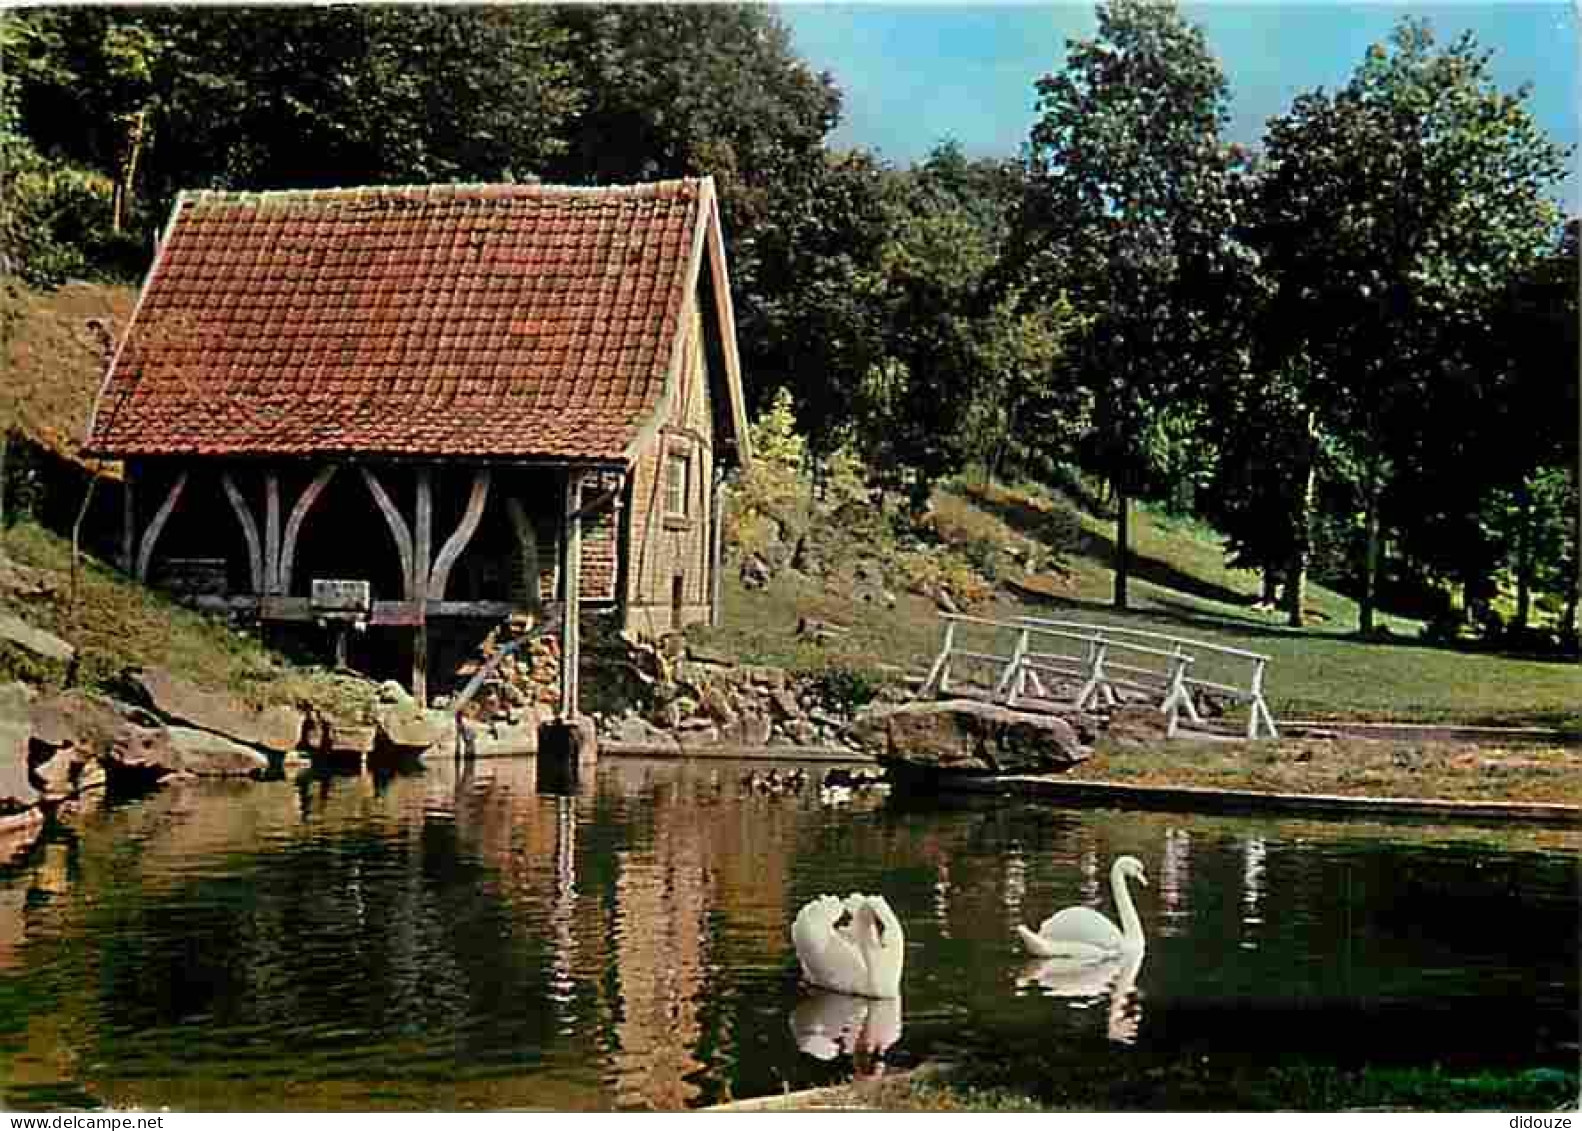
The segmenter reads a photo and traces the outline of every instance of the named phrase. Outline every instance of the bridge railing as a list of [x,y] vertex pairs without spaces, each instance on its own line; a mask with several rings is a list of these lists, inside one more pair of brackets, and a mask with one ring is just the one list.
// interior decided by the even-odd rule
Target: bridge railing
[[[1168,733],[1175,734],[1181,713],[1200,723],[1193,692],[1208,691],[1249,705],[1248,738],[1256,738],[1262,730],[1277,738],[1277,729],[1263,694],[1269,656],[1194,639],[1110,625],[1027,617],[1006,621],[956,614],[941,614],[945,636],[920,694],[949,694],[952,677],[965,667],[992,699],[1014,706],[1022,699],[1053,699],[1041,675],[1083,681],[1071,704],[1082,709],[1119,703],[1118,688],[1160,695],[1160,710],[1169,717]],[[1214,680],[1195,674],[1194,666],[1202,658],[1231,663],[1232,672]]]

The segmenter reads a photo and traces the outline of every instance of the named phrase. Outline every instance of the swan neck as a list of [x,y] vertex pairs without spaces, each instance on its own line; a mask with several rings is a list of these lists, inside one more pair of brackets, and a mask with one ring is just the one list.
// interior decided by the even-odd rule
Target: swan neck
[[1120,920],[1124,945],[1129,950],[1140,950],[1144,947],[1145,941],[1140,920],[1125,876],[1118,861],[1112,868],[1111,874],[1112,888]]

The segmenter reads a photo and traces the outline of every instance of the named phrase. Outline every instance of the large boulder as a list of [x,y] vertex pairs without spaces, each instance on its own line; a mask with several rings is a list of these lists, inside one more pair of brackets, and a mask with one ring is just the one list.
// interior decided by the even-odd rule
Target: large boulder
[[8,611],[0,610],[0,643],[11,645],[35,659],[62,665],[68,665],[76,654],[73,646],[50,633],[32,626]]
[[1054,716],[1021,712],[1000,706],[969,700],[907,703],[863,712],[852,726],[854,735],[899,777],[1062,772],[1090,755],[1069,722]]
[[31,729],[30,718],[31,693],[21,682],[0,686],[0,815],[14,814],[37,805],[42,797],[30,777],[28,752]]
[[303,714],[293,707],[279,706],[253,712],[229,694],[202,689],[159,668],[149,668],[136,673],[132,679],[154,711],[170,723],[211,732],[266,751],[284,753],[297,748],[303,737]]
[[430,714],[409,698],[405,702],[381,707],[376,716],[376,748],[401,757],[419,757],[442,741],[444,734],[443,715],[438,723]]
[[29,767],[32,780],[47,803],[58,802],[105,784],[105,763],[144,750],[158,749],[159,738],[144,732],[158,729],[157,722],[144,714],[103,697],[78,689],[37,698],[29,707],[30,734]]
[[259,777],[268,771],[269,759],[257,750],[211,732],[187,727],[171,727],[167,729],[168,741],[177,753],[180,769],[198,777]]

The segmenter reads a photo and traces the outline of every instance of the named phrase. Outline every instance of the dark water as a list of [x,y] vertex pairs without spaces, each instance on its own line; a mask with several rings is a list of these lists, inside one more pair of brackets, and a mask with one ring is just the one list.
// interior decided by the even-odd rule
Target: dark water
[[[1578,1053],[1578,834],[1086,811],[998,803],[947,807],[865,801],[830,809],[815,798],[742,796],[739,765],[606,760],[578,798],[539,796],[530,761],[484,761],[462,776],[446,762],[416,774],[187,787],[73,813],[28,856],[0,871],[0,1107],[140,1105],[193,1109],[681,1108],[832,1081],[852,1074],[854,1060],[825,1040],[823,1061],[799,1049],[791,1014],[862,1028],[861,1006],[806,1000],[787,930],[798,907],[818,893],[884,893],[908,933],[899,1037],[883,1056],[890,1066],[1041,1044],[1075,1065],[1127,1057],[1457,1067],[1575,1065]],[[1105,874],[1118,853],[1139,855],[1152,879],[1138,900],[1149,944],[1143,963],[1119,990],[1032,980],[1011,928],[1077,902],[1114,914]],[[868,1017],[870,1036],[897,1019]]]

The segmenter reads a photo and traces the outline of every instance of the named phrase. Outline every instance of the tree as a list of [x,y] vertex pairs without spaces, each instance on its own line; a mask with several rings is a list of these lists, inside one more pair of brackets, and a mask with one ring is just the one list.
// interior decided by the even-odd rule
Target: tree
[[1372,632],[1389,486],[1408,475],[1407,463],[1466,425],[1467,398],[1458,392],[1468,374],[1456,344],[1488,333],[1499,295],[1532,264],[1555,230],[1556,211],[1544,190],[1563,173],[1563,154],[1543,134],[1522,105],[1527,93],[1503,94],[1491,85],[1488,61],[1469,33],[1439,52],[1426,24],[1408,20],[1397,27],[1388,46],[1373,46],[1345,89],[1333,96],[1318,91],[1298,97],[1289,113],[1269,123],[1258,248],[1276,291],[1275,306],[1290,353],[1304,355],[1315,365],[1308,393],[1319,422],[1356,470],[1364,550],[1360,569],[1359,628]]
[[1227,115],[1225,81],[1200,29],[1185,23],[1173,2],[1114,0],[1099,5],[1097,38],[1068,43],[1065,69],[1037,82],[1039,119],[1032,128],[1027,154],[1028,191],[1021,219],[1020,258],[1030,292],[1048,297],[1063,292],[1091,319],[1073,350],[1072,363],[1092,398],[1095,427],[1089,450],[1112,484],[1117,505],[1114,605],[1126,608],[1129,571],[1128,525],[1130,500],[1145,484],[1165,418],[1218,367],[1219,338],[1211,298],[1222,269],[1230,155],[1218,136]]

